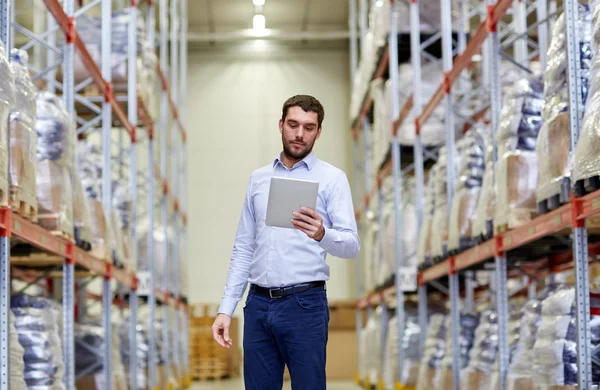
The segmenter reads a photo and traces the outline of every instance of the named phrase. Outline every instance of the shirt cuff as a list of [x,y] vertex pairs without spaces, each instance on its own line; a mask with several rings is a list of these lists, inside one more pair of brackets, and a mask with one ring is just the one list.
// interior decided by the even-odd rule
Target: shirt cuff
[[233,317],[233,312],[234,314],[238,301],[236,299],[228,297],[223,297],[218,311],[218,314],[225,314],[229,316],[229,317]]
[[319,243],[320,247],[324,250],[327,251],[331,248],[332,248],[334,241],[335,243],[336,237],[335,238],[336,233],[335,230],[329,229],[325,227],[324,228],[324,235],[320,242]]

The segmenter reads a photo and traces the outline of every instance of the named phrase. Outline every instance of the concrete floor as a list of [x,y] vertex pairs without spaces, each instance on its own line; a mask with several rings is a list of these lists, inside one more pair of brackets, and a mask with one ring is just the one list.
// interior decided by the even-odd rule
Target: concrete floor
[[[230,380],[216,381],[196,382],[192,385],[191,390],[244,390],[243,380],[240,378]],[[327,390],[361,390],[352,382],[331,382],[327,384]],[[291,390],[291,382],[287,381],[284,384],[283,390]]]

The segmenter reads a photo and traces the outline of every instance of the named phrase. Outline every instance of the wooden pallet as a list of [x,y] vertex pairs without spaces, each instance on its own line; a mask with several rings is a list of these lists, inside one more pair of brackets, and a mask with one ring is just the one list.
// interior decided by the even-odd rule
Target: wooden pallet
[[37,204],[29,204],[25,199],[22,193],[22,188],[16,187],[11,187],[11,205],[13,212],[20,215],[24,218],[33,222],[38,222],[38,209]]
[[37,252],[31,254],[27,256],[11,256],[11,265],[16,266],[43,267],[50,267],[62,265],[64,261],[64,258],[60,256],[45,253],[41,252]]

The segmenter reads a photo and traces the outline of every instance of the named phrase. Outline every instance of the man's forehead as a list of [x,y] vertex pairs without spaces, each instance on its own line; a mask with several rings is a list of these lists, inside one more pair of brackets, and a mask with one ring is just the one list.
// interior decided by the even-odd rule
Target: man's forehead
[[287,120],[292,120],[303,123],[317,123],[318,119],[318,113],[311,111],[306,112],[300,107],[293,107],[288,110]]

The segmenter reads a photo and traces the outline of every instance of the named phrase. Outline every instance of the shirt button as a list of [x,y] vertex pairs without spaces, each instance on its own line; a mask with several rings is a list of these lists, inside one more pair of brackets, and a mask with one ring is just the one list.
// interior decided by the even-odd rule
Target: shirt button
[[270,249],[272,252],[274,249],[274,247],[271,246]]

